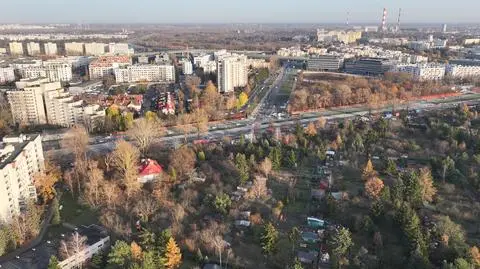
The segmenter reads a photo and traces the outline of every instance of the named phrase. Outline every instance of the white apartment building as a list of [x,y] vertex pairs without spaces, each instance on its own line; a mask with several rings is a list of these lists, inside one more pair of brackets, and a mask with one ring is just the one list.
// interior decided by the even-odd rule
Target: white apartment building
[[204,74],[205,73],[215,73],[217,70],[217,63],[214,61],[209,61],[203,65]]
[[105,50],[106,44],[102,43],[98,43],[94,42],[95,43],[85,43],[85,55],[98,56],[103,55],[105,54]]
[[57,62],[44,62],[43,65],[37,66],[28,66],[23,68],[19,68],[20,73],[23,79],[31,79],[44,77],[48,78],[50,82],[55,82],[59,81],[64,82],[70,81],[72,78],[72,65],[67,63]]
[[36,42],[31,42],[27,43],[27,54],[30,56],[35,56],[40,54],[40,44]]
[[175,82],[175,69],[173,65],[134,65],[123,68],[117,68],[114,70],[116,81],[117,83],[138,82]]
[[114,69],[116,69],[127,66],[132,64],[131,58],[128,56],[103,56],[90,63],[89,67],[89,71],[90,79],[98,79],[110,74],[114,74]]
[[202,55],[196,56],[194,58],[194,63],[195,67],[200,68],[204,68],[205,65],[211,61],[212,61],[212,56],[208,54],[204,54],[206,55]]
[[109,54],[114,55],[130,55],[134,54],[134,50],[133,49],[129,49],[129,47],[127,43],[109,43],[108,46],[109,50]]
[[57,45],[56,43],[48,42],[49,43],[45,43],[44,46],[45,55],[52,56],[58,55],[57,54],[58,52]]
[[67,82],[72,80],[72,65],[67,63],[55,62],[44,62],[44,68],[46,73],[46,77],[49,78],[50,82],[57,82],[55,81]]
[[10,54],[13,55],[22,55],[24,54],[23,49],[23,44],[20,42],[10,42],[9,44]]
[[447,65],[446,70],[446,75],[451,77],[458,78],[469,78],[477,76],[480,76],[480,66],[472,66],[452,65]]
[[14,216],[18,215],[22,209],[26,206],[28,200],[36,199],[36,190],[34,185],[33,176],[44,169],[44,158],[41,137],[38,135],[29,136],[21,135],[18,137],[4,137],[0,147],[0,222],[8,222]]
[[393,69],[398,72],[408,73],[412,75],[414,79],[423,80],[440,80],[444,78],[446,69],[445,65],[435,64],[417,64],[415,65],[398,65]]
[[44,92],[44,100],[46,108],[47,115],[47,119],[49,124],[54,125],[65,127],[69,127],[75,124],[77,115],[74,108],[83,104],[82,100],[75,101],[71,95],[61,88],[55,90]]
[[0,67],[0,84],[4,84],[10,82],[15,81],[14,67]]
[[21,125],[38,125],[47,124],[47,119],[43,97],[43,93],[46,91],[56,89],[60,87],[60,82],[51,83],[45,78],[40,79],[22,80],[16,83],[17,89],[7,91],[7,97],[11,110],[14,122]]
[[229,54],[225,54],[218,57],[217,68],[217,78],[218,88],[220,92],[233,92],[236,87],[243,87],[247,85],[248,79],[247,60],[247,56],[243,55]]
[[60,82],[48,82],[47,78],[32,80],[23,80],[17,83],[17,90],[7,91],[8,100],[12,109],[13,118],[15,123],[27,125],[44,124],[51,124],[65,127],[69,127],[75,124],[84,124],[91,127],[92,123],[95,118],[105,116],[105,112],[97,105],[84,105],[83,100],[77,100],[62,88]]
[[78,253],[75,254],[60,262],[58,266],[63,269],[73,269],[80,268],[97,253],[105,250],[110,247],[110,237],[106,236],[94,244],[87,247]]
[[0,47],[0,55],[6,55],[7,53],[7,49],[5,48]]
[[189,75],[193,74],[193,66],[191,61],[189,60],[185,60],[183,61],[182,62],[182,70],[184,75]]
[[65,43],[65,51],[67,55],[78,56],[84,55],[84,43],[70,42],[72,43]]
[[266,68],[270,68],[270,63],[263,59],[247,59],[247,65],[248,69],[251,65],[251,67],[257,69]]

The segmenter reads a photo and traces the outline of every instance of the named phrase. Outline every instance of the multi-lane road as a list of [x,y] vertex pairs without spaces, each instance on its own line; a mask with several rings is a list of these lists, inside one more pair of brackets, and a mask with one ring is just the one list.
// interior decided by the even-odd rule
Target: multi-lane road
[[[275,102],[276,95],[283,84],[287,82],[286,78],[288,74],[297,71],[281,69],[277,74],[277,77],[270,79],[272,85],[265,85],[267,91],[257,106],[247,119],[228,121],[219,124],[211,125],[208,132],[200,138],[211,141],[221,141],[225,137],[229,137],[235,139],[242,135],[252,134],[252,132],[260,132],[272,126],[276,128],[282,128],[295,125],[299,123],[305,125],[310,122],[315,121],[320,117],[330,120],[342,119],[366,115],[372,112],[370,108],[364,106],[362,107],[338,108],[303,114],[301,117],[295,118],[286,117],[282,119],[271,117],[272,108],[275,108],[277,112],[279,107],[286,107],[286,103],[289,99],[284,99],[282,103]],[[443,99],[437,99],[429,101],[412,102],[395,106],[397,110],[406,109],[431,110],[438,110],[450,108],[464,102],[480,102],[480,94],[467,94],[462,96]],[[116,140],[121,139],[126,137],[92,137],[89,149],[92,154],[103,154],[110,151],[114,148]],[[169,135],[155,139],[155,143],[161,144],[167,147],[174,147],[183,143],[185,138],[183,134],[176,133],[172,130],[169,130]],[[64,163],[68,161],[66,157],[69,153],[63,149],[47,150],[47,155],[54,159],[63,161]],[[198,139],[197,133],[192,133],[187,136],[187,141],[191,142]],[[392,107],[385,107],[372,111],[377,113],[391,111]]]

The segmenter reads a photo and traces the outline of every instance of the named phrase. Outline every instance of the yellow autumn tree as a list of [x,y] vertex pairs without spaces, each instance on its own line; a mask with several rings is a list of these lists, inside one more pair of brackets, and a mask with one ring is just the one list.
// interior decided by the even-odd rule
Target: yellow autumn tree
[[378,199],[383,188],[384,188],[384,184],[382,180],[376,177],[375,177],[368,179],[365,184],[365,191],[368,196],[372,199]]
[[362,177],[363,180],[366,181],[371,178],[375,176],[377,173],[374,169],[373,165],[370,159],[369,158],[363,170]]
[[175,241],[173,237],[170,237],[166,247],[165,256],[164,258],[165,260],[164,266],[168,269],[174,269],[179,267],[181,263],[182,255],[180,250]]
[[312,137],[317,135],[317,130],[314,124],[312,122],[310,123],[309,123],[305,129],[305,132],[307,135]]
[[143,259],[143,255],[141,247],[134,241],[133,241],[130,246],[131,250],[132,258],[137,261],[141,261]]
[[470,255],[472,260],[475,265],[475,266],[480,267],[480,253],[479,249],[475,246],[474,245],[471,249],[470,247]]
[[44,203],[47,203],[55,197],[56,193],[54,186],[55,184],[61,177],[59,169],[55,166],[48,162],[46,162],[44,171],[37,173],[33,176],[34,180],[34,184],[38,192]]
[[433,185],[433,180],[430,169],[428,168],[421,168],[420,171],[419,178],[420,184],[422,188],[422,197],[423,201],[425,201],[432,202],[433,198],[437,192],[436,188]]
[[245,105],[248,101],[248,95],[244,92],[243,92],[239,95],[237,103],[237,109],[239,109]]

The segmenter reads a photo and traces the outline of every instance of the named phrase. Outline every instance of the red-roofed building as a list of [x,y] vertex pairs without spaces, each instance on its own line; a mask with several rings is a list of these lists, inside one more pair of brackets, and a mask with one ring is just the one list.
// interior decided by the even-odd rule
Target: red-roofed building
[[139,168],[139,176],[138,181],[142,183],[145,183],[153,180],[163,172],[163,168],[159,165],[157,161],[149,159],[144,159],[146,160],[143,160]]

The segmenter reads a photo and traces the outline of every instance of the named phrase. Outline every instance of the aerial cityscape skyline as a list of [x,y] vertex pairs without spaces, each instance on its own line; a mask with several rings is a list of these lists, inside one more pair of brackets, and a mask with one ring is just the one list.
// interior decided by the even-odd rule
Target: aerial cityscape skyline
[[0,6],[0,269],[133,269],[318,269],[323,268],[366,269],[480,269],[480,56],[480,1],[306,0],[183,1],[123,0],[3,0]]
[[[406,23],[474,23],[479,21],[476,12],[480,7],[480,2],[471,0],[452,1],[440,3],[432,0],[420,1],[407,0],[403,2],[370,0],[366,1],[343,0],[326,3],[321,1],[307,0],[296,2],[255,1],[251,0],[230,2],[210,0],[200,2],[191,0],[153,3],[146,0],[136,1],[136,9],[132,10],[129,1],[125,0],[114,1],[110,0],[102,1],[89,0],[78,2],[55,0],[39,1],[27,0],[22,2],[10,1],[2,3],[2,15],[0,23],[345,23],[347,19],[353,24],[358,23],[370,23],[379,22],[384,8],[388,10],[387,22],[392,23],[396,21],[398,9],[402,9],[402,21]],[[114,6],[115,12],[108,12]],[[460,13],[462,17],[455,17]],[[470,7],[464,10],[465,5]]]

